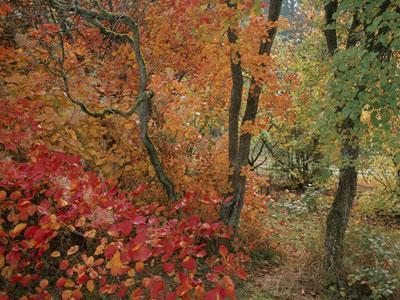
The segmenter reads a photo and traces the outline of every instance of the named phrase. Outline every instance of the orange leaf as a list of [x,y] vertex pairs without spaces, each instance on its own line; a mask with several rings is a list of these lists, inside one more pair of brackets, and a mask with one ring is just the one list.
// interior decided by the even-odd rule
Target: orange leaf
[[21,223],[17,225],[10,231],[10,235],[13,237],[17,236],[20,233],[27,227],[27,224],[25,223]]
[[88,280],[87,284],[86,285],[86,286],[88,290],[88,291],[93,292],[93,291],[95,287],[94,281],[92,280]]
[[139,272],[143,271],[144,267],[144,263],[141,261],[140,261],[136,263],[135,266],[135,271],[139,273]]
[[55,251],[51,253],[51,257],[59,257],[60,256],[60,252],[59,251]]
[[47,287],[49,283],[47,279],[44,279],[40,281],[39,285],[42,289],[46,289],[46,287]]

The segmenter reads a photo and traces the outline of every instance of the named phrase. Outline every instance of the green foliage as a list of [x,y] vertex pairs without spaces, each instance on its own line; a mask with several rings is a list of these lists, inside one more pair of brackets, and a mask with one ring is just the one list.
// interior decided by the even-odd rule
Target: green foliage
[[325,110],[325,86],[329,77],[324,50],[320,46],[323,41],[321,32],[310,28],[301,43],[287,42],[278,45],[278,61],[280,65],[279,71],[282,78],[286,78],[286,86],[292,102],[292,106],[285,115],[272,118],[272,125],[265,138],[269,143],[273,183],[285,188],[299,188],[303,190],[313,183],[323,183],[330,174],[328,168],[330,159],[326,155],[325,142],[326,128],[321,126],[320,120],[324,120]]
[[360,295],[366,295],[371,299],[388,299],[395,298],[394,294],[399,292],[400,284],[399,276],[400,260],[400,241],[391,236],[386,234],[380,229],[371,229],[367,227],[362,229],[357,228],[349,233],[349,240],[351,240],[351,249],[352,254],[349,258],[351,267],[353,268],[347,277],[349,288],[346,295],[351,299],[359,299]]

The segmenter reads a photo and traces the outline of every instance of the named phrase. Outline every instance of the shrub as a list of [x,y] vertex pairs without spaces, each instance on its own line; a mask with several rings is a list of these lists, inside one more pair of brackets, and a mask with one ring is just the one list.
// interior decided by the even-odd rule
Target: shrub
[[368,228],[357,229],[349,233],[349,239],[355,239],[352,244],[349,265],[348,283],[349,287],[348,295],[355,299],[359,299],[360,295],[367,295],[371,299],[386,299],[395,298],[395,294],[399,292],[400,284],[399,278],[400,260],[400,246],[399,241],[384,233],[378,230],[372,230]]

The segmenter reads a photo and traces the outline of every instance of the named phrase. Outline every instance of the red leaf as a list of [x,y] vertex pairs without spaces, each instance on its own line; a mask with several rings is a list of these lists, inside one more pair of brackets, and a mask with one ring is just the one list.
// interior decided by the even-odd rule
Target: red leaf
[[0,191],[0,201],[4,201],[6,199],[7,195],[7,193],[5,191],[1,190]]
[[54,24],[48,23],[50,24],[44,24],[43,23],[42,28],[45,30],[50,33],[54,33],[58,32],[58,26]]
[[232,196],[228,196],[228,197],[224,199],[224,203],[227,203],[232,201],[234,197],[234,195],[230,195]]
[[173,300],[177,299],[177,295],[175,291],[174,292],[170,292],[166,295],[165,300]]
[[206,279],[212,282],[215,282],[217,278],[216,275],[209,273],[206,274]]
[[236,270],[236,275],[243,280],[246,280],[248,276],[247,272],[243,269],[242,268],[238,268],[237,272]]
[[124,220],[126,221],[123,221],[118,224],[118,228],[121,233],[126,236],[127,236],[131,233],[132,229],[132,222],[128,220]]
[[146,223],[146,218],[140,215],[135,215],[132,220],[133,224],[136,225],[140,225]]
[[63,278],[59,278],[56,283],[56,287],[59,288],[60,288],[64,286],[66,282],[66,278],[62,277]]
[[88,280],[89,279],[88,275],[84,273],[85,274],[83,274],[79,276],[78,275],[77,283],[80,284],[85,284]]
[[219,254],[224,257],[225,257],[229,254],[229,250],[223,245],[220,245],[219,248]]
[[104,250],[104,256],[107,258],[109,258],[113,256],[114,254],[118,249],[117,245],[115,244],[111,244],[107,246]]
[[164,263],[162,266],[163,270],[166,274],[170,276],[174,273],[175,269],[174,265],[171,263]]
[[143,292],[141,288],[137,288],[131,293],[130,298],[132,300],[136,300],[141,299],[142,294]]
[[217,273],[223,273],[224,271],[224,266],[220,265],[213,267],[213,271]]
[[221,298],[219,294],[217,289],[215,288],[207,292],[205,296],[205,300],[220,300]]
[[147,184],[141,184],[132,192],[133,196],[136,196],[143,192],[147,187]]
[[161,299],[160,294],[164,289],[164,282],[162,278],[158,276],[155,276],[149,280],[149,284],[148,289],[149,287],[151,299]]
[[195,269],[196,267],[196,262],[192,257],[188,256],[184,258],[181,263],[182,267],[186,269],[187,270],[191,271]]
[[10,199],[15,200],[17,200],[21,198],[22,196],[22,195],[20,191],[15,191],[10,194]]
[[141,246],[136,250],[131,253],[131,258],[134,260],[142,261],[146,261],[151,255],[152,254],[152,250],[148,248],[145,244],[141,244]]
[[61,270],[65,270],[67,269],[69,264],[67,260],[62,260],[59,265],[59,267]]
[[207,251],[204,249],[200,250],[198,253],[197,251],[196,257],[200,257],[198,258],[205,257],[207,255]]
[[188,219],[188,226],[193,227],[199,226],[200,222],[200,217],[196,216],[190,216]]
[[19,253],[15,251],[10,251],[6,256],[6,260],[9,265],[14,268],[17,266],[20,259],[20,255]]

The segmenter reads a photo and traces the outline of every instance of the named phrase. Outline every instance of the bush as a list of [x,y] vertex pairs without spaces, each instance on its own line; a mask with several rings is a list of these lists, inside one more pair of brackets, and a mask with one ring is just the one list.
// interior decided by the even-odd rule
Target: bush
[[194,198],[192,194],[188,194],[179,201],[163,205],[158,202],[136,206],[147,187],[143,184],[128,192],[118,189],[111,180],[106,180],[94,172],[86,172],[81,158],[61,152],[51,151],[34,138],[41,127],[35,119],[31,100],[14,101],[4,98],[0,119],[0,204],[0,299],[72,299],[114,297],[136,299],[173,299],[180,297],[187,299],[208,297],[210,299],[234,297],[234,284],[231,278],[246,278],[246,273],[241,266],[247,258],[239,253],[233,253],[221,245],[216,253],[207,253],[206,246],[209,241],[222,240],[230,237],[228,230],[219,223],[205,223],[189,209]]
[[133,202],[146,188],[142,186],[129,193],[117,189],[111,182],[105,181],[95,173],[85,172],[79,158],[59,152],[52,152],[41,146],[33,149],[27,162],[0,161],[0,225],[0,237],[1,299],[15,299],[21,297],[33,299],[49,299],[53,296],[59,296],[63,299],[80,299],[88,296],[115,295],[122,299],[129,295],[133,299],[147,298],[160,299],[171,297],[202,298],[206,293],[211,297],[233,297],[234,285],[228,274],[243,278],[247,275],[241,267],[244,257],[231,253],[225,246],[220,246],[218,255],[208,254],[205,247],[208,240],[228,238],[230,233],[219,223],[203,223],[200,218],[185,211],[191,195],[168,207],[157,203],[136,207]]
[[384,233],[377,230],[372,230],[368,228],[358,229],[349,232],[348,239],[353,241],[349,252],[351,251],[350,260],[348,263],[349,267],[348,282],[349,289],[346,294],[353,299],[359,299],[360,295],[365,295],[372,299],[395,299],[395,294],[399,292],[400,286],[400,272],[400,241]]

